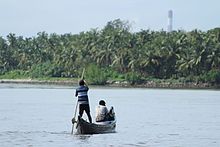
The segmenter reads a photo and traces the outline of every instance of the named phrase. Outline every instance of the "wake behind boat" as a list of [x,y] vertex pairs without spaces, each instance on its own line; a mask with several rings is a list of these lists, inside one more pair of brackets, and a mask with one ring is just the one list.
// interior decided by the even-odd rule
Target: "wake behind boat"
[[116,124],[116,120],[106,121],[102,122],[90,123],[86,121],[82,118],[79,116],[78,115],[78,119],[76,127],[77,131],[77,134],[96,134],[107,133],[111,133],[115,132]]

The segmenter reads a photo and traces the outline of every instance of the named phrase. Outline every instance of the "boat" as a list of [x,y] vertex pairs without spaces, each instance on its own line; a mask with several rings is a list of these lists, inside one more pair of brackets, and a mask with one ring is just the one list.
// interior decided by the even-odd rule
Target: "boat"
[[109,133],[113,133],[115,132],[116,124],[116,120],[106,121],[102,122],[90,123],[83,119],[82,117],[78,116],[77,124],[76,127],[77,131],[76,134],[96,134]]

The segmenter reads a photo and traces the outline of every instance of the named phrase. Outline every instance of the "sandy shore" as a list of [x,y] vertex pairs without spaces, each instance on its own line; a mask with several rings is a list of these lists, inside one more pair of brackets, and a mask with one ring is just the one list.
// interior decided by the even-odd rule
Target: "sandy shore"
[[69,81],[71,80],[67,81],[69,80],[64,81],[54,80],[53,81],[47,80],[43,80],[27,79],[0,79],[0,83],[9,83],[20,84],[18,83],[23,84],[39,84],[54,85],[76,85],[78,81],[71,81],[73,80]]

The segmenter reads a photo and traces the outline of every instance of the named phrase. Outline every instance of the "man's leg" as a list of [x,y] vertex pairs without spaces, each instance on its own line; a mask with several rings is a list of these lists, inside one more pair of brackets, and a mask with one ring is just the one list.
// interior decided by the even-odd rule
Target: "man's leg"
[[79,116],[82,117],[84,109],[82,104],[79,104]]
[[92,119],[90,113],[90,109],[89,104],[85,106],[85,110],[86,112],[90,123],[92,123]]
[[87,113],[89,120],[90,123],[92,123],[92,119],[90,113]]

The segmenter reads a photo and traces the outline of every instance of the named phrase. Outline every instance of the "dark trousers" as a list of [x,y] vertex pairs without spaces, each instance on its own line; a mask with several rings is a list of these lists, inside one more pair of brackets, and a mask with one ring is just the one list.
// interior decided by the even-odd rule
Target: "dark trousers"
[[79,104],[79,114],[81,118],[85,109],[85,111],[88,117],[90,123],[92,123],[92,119],[90,113],[90,109],[89,104]]

